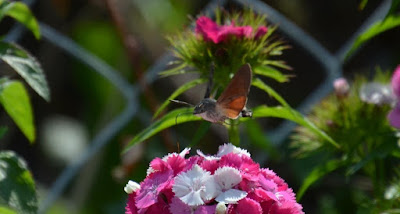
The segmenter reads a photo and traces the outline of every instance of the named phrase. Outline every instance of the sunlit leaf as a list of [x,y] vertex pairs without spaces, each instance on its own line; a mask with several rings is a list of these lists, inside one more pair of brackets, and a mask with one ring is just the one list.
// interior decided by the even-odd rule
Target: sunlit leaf
[[254,68],[253,67],[253,72],[256,74],[268,77],[273,79],[279,82],[283,83],[288,81],[288,76],[283,74],[278,70],[270,66],[259,66]]
[[385,19],[389,17],[396,12],[398,8],[400,5],[400,0],[391,0],[391,6],[385,18]]
[[400,25],[400,16],[398,15],[391,15],[382,21],[378,21],[373,24],[373,25],[360,35],[358,37],[353,44],[351,48],[346,55],[346,59],[348,57],[356,51],[360,46],[374,37],[386,31],[396,27]]
[[18,46],[10,43],[0,42],[0,59],[2,60],[12,67],[18,74],[22,76],[29,85],[41,96],[48,101],[50,100],[50,93],[48,85],[43,71],[40,65],[34,57],[29,54],[29,53]]
[[175,98],[177,97],[184,92],[193,87],[202,83],[206,82],[206,80],[204,79],[195,79],[195,80],[188,82],[181,86],[172,93],[162,104],[156,112],[153,117],[154,118],[156,118],[167,106],[170,102],[170,100]]
[[0,154],[0,200],[6,203],[10,207],[16,210],[21,214],[33,214],[37,212],[37,208],[38,204],[37,199],[35,188],[35,184],[31,174],[28,169],[25,161],[19,157],[12,151],[2,151]]
[[276,67],[281,68],[288,70],[292,70],[292,68],[283,61],[277,60],[266,60],[261,63],[265,66],[266,65],[271,65]]
[[3,81],[0,86],[0,102],[3,106],[5,110],[14,121],[31,143],[33,143],[35,139],[35,129],[33,121],[33,115],[31,106],[28,94],[24,86],[21,82],[17,81]]
[[36,39],[40,39],[40,33],[39,26],[37,21],[26,4],[16,1],[0,0],[0,20],[5,16],[9,16],[15,19],[29,29],[34,35]]
[[258,78],[254,78],[253,82],[252,80],[252,85],[260,89],[265,91],[266,92],[271,96],[277,100],[278,102],[284,106],[288,107],[289,106],[287,102],[273,89],[266,84],[260,79]]
[[8,207],[0,205],[0,213],[3,214],[17,214],[17,212]]
[[[340,148],[340,147],[337,142],[336,142],[323,131],[321,130],[317,127],[310,121],[300,113],[293,109],[289,107],[285,107],[279,106],[270,107],[263,105],[262,105],[255,108],[253,108],[253,118],[268,117],[275,117],[290,120],[302,126],[306,127],[321,137],[326,140],[333,146],[338,149]],[[241,118],[241,120],[247,120],[247,118]]]
[[131,147],[137,143],[142,142],[147,139],[151,137],[161,131],[172,126],[183,123],[193,121],[203,120],[200,117],[193,115],[193,108],[181,108],[175,110],[168,113],[158,120],[136,135],[129,143],[124,150],[124,152],[128,151]]
[[303,183],[299,189],[299,190],[296,195],[297,199],[299,202],[306,191],[310,186],[321,178],[330,173],[334,171],[343,165],[344,165],[345,162],[341,160],[331,160],[329,161],[324,163],[314,168],[308,176],[304,179]]

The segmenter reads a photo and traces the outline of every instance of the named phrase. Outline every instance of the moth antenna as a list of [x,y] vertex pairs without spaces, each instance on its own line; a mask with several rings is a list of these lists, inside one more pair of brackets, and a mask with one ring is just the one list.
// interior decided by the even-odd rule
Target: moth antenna
[[194,105],[191,104],[183,101],[175,100],[170,100],[168,101],[176,103],[186,105],[193,107]]
[[214,61],[213,63],[212,61],[210,68],[209,80],[208,83],[206,91],[204,98],[210,98],[211,92],[213,85],[213,78],[215,67]]

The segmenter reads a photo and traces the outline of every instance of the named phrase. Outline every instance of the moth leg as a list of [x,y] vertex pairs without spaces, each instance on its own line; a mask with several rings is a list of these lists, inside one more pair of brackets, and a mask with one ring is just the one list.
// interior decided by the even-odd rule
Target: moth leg
[[253,114],[254,113],[250,110],[244,109],[241,111],[241,116],[244,117],[248,117],[252,118]]

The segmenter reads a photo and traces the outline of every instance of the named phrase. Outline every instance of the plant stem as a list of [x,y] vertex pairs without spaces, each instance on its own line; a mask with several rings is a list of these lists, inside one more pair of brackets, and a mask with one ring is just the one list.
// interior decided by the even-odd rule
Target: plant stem
[[230,120],[230,124],[228,128],[229,140],[233,145],[238,146],[239,146],[240,142],[240,138],[238,126],[239,124],[238,120]]

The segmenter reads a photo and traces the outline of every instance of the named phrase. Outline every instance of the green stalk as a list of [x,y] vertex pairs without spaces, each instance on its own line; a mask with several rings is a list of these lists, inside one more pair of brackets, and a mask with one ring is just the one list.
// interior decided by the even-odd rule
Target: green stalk
[[236,146],[239,146],[240,142],[240,138],[238,126],[239,125],[239,121],[237,120],[230,120],[230,124],[228,128],[228,132],[229,138],[230,143],[231,143]]

